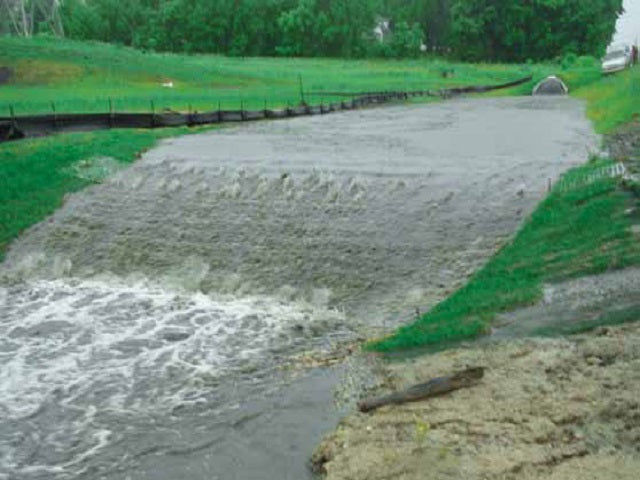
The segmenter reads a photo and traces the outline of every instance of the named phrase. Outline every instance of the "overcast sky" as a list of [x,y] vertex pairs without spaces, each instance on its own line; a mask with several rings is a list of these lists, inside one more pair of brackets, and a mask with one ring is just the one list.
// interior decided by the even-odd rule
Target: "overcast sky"
[[617,32],[612,43],[618,43],[622,42],[629,43],[640,43],[640,0],[624,0],[625,13],[619,18],[617,26]]

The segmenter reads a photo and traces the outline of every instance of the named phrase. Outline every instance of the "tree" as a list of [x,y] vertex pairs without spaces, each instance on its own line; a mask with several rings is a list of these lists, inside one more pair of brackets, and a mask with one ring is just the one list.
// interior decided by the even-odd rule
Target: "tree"
[[1,0],[0,5],[0,18],[5,19],[4,23],[0,23],[0,33],[11,33],[15,35],[29,37],[36,33],[53,33],[60,36],[64,36],[64,31],[60,14],[60,4],[59,0]]
[[393,24],[397,25],[404,21],[409,25],[419,24],[424,36],[423,40],[428,47],[437,48],[445,47],[448,40],[448,35],[450,26],[451,0],[386,0],[384,6],[384,16],[391,19]]
[[522,2],[495,0],[453,0],[450,42],[455,52],[459,57],[469,60],[523,61],[528,59],[541,60],[553,58],[570,52],[581,55],[601,55],[613,35],[617,18],[622,11],[622,0],[530,0]]
[[420,53],[424,38],[424,34],[419,24],[415,22],[411,29],[406,22],[400,22],[395,25],[391,42],[391,54],[395,57],[400,58],[417,57]]
[[282,35],[282,41],[278,48],[278,53],[287,55],[321,56],[340,56],[344,57],[363,56],[367,50],[367,44],[370,40],[371,33],[375,25],[375,18],[380,6],[379,2],[375,0],[299,0],[294,8],[281,14],[278,20]]

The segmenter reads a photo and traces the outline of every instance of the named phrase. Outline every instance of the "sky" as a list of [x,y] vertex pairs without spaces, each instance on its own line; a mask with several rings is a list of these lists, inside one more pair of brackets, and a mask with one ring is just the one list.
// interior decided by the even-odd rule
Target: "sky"
[[617,30],[612,43],[640,43],[640,0],[624,0],[625,13],[618,19]]

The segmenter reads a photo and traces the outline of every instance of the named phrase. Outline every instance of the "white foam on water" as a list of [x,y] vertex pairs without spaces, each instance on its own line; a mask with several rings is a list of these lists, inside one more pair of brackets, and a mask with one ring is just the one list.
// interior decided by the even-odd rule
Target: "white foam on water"
[[[234,378],[229,387],[243,374],[252,385],[257,380],[252,373],[275,364],[276,351],[294,352],[297,345],[308,344],[308,338],[300,335],[322,336],[344,322],[343,314],[325,309],[324,303],[329,292],[317,292],[314,304],[263,297],[214,296],[173,287],[168,288],[139,278],[129,281],[119,278],[106,277],[102,279],[81,280],[69,278],[30,280],[0,288],[0,399],[0,445],[0,480],[6,473],[12,478],[76,478],[127,436],[127,420],[155,423],[154,418],[171,419],[177,409],[202,407],[212,411],[227,411],[243,398],[233,398],[220,404],[215,388],[223,378]],[[123,431],[113,430],[110,417],[123,426]],[[43,453],[32,459],[34,451]]]
[[288,303],[265,297],[214,297],[199,293],[169,291],[148,283],[125,284],[58,279],[29,282],[16,287],[0,288],[0,322],[4,335],[0,342],[0,409],[5,417],[17,419],[34,414],[48,398],[61,392],[66,402],[85,402],[96,388],[102,393],[90,404],[104,408],[129,409],[170,408],[187,397],[194,401],[193,384],[188,381],[195,375],[204,374],[214,377],[243,362],[259,359],[261,354],[276,342],[285,342],[293,326],[313,323],[316,318],[325,321],[340,321],[341,315],[310,304]]

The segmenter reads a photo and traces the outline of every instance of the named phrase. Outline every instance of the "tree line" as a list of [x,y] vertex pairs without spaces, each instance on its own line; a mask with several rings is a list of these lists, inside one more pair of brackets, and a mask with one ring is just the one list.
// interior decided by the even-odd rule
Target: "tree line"
[[[26,35],[51,30],[75,39],[98,40],[128,45],[147,50],[195,53],[215,53],[240,56],[416,57],[425,51],[443,52],[464,60],[517,62],[545,60],[571,53],[578,55],[601,55],[613,35],[617,17],[622,11],[622,0],[140,0],[0,0],[0,31]],[[47,21],[35,22],[28,12],[34,12]],[[22,19],[31,25],[31,30],[20,28]]]

